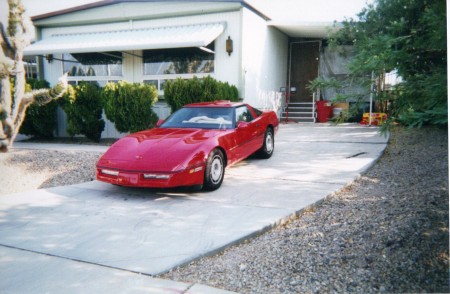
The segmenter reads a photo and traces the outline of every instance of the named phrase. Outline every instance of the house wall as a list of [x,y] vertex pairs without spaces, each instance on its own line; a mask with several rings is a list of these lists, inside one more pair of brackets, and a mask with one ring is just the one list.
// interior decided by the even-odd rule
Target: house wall
[[243,85],[244,101],[258,108],[279,110],[281,96],[278,92],[280,87],[286,85],[288,52],[288,37],[275,28],[267,26],[267,22],[244,7],[242,17],[242,81]]
[[[237,87],[242,97],[243,87],[240,79],[241,73],[240,62],[241,56],[240,56],[241,24],[241,11],[230,11],[232,12],[215,13],[200,15],[147,20],[140,20],[91,25],[79,25],[75,26],[42,28],[40,32],[43,39],[47,38],[54,34],[71,33],[79,33],[144,28],[153,27],[185,25],[201,23],[222,22],[227,23],[224,31],[215,41],[215,73],[210,75],[219,80],[227,82]],[[123,54],[123,80],[131,82],[142,82],[145,78],[143,71],[142,50],[125,52],[131,54]],[[51,63],[44,61],[43,66],[45,79],[49,81],[52,86],[58,82],[58,78],[63,74],[62,54],[54,54],[55,59]],[[59,110],[57,115],[58,121],[57,136],[66,137],[67,118],[63,111]],[[106,125],[101,137],[122,137],[124,134],[117,131],[112,123],[105,118]],[[170,114],[170,110],[164,102],[160,102],[155,105],[154,110],[160,118],[165,118]],[[234,52],[229,56],[225,49],[226,40],[230,36],[234,42]],[[82,77],[86,80],[96,80],[98,77]]]
[[[280,86],[286,85],[287,67],[288,37],[273,27],[268,27],[266,21],[246,8],[241,8],[237,10],[193,15],[147,19],[128,20],[117,20],[113,22],[85,25],[71,25],[67,21],[71,19],[72,15],[58,16],[59,21],[66,26],[56,26],[57,22],[48,27],[41,28],[39,33],[44,40],[54,34],[64,34],[145,28],[154,27],[186,25],[202,23],[221,22],[227,23],[224,31],[215,41],[215,72],[210,75],[218,80],[227,82],[238,87],[239,95],[247,103],[263,109],[278,109],[280,96],[277,92]],[[137,50],[123,53],[123,75],[122,79],[131,82],[142,82],[146,77],[143,72],[142,51]],[[54,54],[55,60],[50,63],[44,60],[43,67],[46,79],[53,85],[57,84],[58,78],[64,73],[60,54]],[[59,111],[57,136],[67,136],[66,129],[66,117],[63,111]],[[124,135],[116,131],[112,123],[108,122],[105,117],[106,125],[101,137],[120,137]],[[169,110],[164,102],[160,102],[153,108],[160,118],[166,118],[169,114]],[[95,19],[96,15],[105,15],[105,11],[100,8],[93,11],[77,12],[77,14],[89,13],[89,19]],[[229,36],[233,41],[234,49],[230,56],[225,50],[226,41]],[[82,77],[86,80],[96,80],[96,77]]]
[[[153,27],[187,25],[199,23],[225,22],[226,26],[224,31],[215,41],[215,71],[212,76],[217,79],[222,81],[226,81],[238,87],[240,94],[243,90],[240,81],[240,50],[236,49],[240,47],[241,22],[240,11],[171,18],[144,20],[114,23],[92,25],[59,27],[43,28],[41,31],[43,39],[47,38],[54,34],[94,32],[103,31],[133,29]],[[123,58],[123,79],[132,82],[142,82],[144,78],[143,73],[143,69],[142,58],[137,57],[129,54],[124,54]],[[57,79],[62,73],[62,62],[55,60],[50,64],[44,61],[44,68],[45,78],[52,84],[57,84]],[[225,48],[226,40],[230,36],[234,42],[234,51],[230,56],[226,53]],[[131,53],[138,56],[142,55],[142,51],[132,51]],[[55,58],[61,59],[61,55],[55,55]]]

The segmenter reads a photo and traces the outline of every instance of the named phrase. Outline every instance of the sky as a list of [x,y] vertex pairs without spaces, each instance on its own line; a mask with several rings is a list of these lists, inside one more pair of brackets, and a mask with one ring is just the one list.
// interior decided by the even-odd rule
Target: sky
[[[271,18],[275,21],[282,20],[312,22],[325,22],[342,21],[346,17],[353,17],[365,7],[367,2],[372,3],[374,0],[246,0],[246,2],[253,6]],[[81,5],[88,3],[96,2],[99,0],[22,0],[27,10],[28,16],[33,16]],[[6,23],[7,11],[7,0],[0,0],[0,21]]]
[[373,3],[373,0],[247,0],[246,2],[250,4],[270,17],[272,20],[277,21],[282,20],[286,21],[323,22],[343,21],[345,18],[354,17],[366,6],[366,2]]

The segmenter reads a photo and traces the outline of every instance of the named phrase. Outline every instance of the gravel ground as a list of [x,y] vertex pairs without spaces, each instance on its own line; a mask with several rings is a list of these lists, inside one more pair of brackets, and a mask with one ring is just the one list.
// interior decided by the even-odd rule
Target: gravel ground
[[[330,196],[320,203],[304,211],[294,220],[244,243],[230,248],[217,255],[200,259],[184,267],[176,269],[160,277],[184,282],[199,283],[242,293],[307,293],[350,292],[364,293],[389,292],[449,292],[449,242],[448,141],[447,130],[431,128],[409,131],[399,128],[392,132],[390,142],[383,156],[368,172],[355,182]],[[71,152],[14,150],[7,154],[0,154],[0,195],[32,189],[85,182],[94,179],[94,164],[101,154],[88,152]]]
[[203,258],[188,265],[161,276],[166,279],[188,282],[195,282],[242,293],[314,293],[347,292],[366,293],[389,292],[449,292],[449,240],[448,141],[447,130],[425,128],[409,132],[399,128],[391,134],[391,140],[384,154],[377,164],[358,180],[331,196],[321,203],[305,211],[295,220],[215,256]]
[[13,150],[8,153],[0,153],[0,166],[1,170],[0,183],[0,195],[8,194],[42,188],[46,188],[81,183],[88,181],[92,181],[95,177],[95,164],[102,153],[91,152],[59,151],[37,150]]

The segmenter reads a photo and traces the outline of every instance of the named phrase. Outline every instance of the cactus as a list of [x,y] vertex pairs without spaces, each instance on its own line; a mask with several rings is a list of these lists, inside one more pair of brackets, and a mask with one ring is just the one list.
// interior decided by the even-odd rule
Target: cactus
[[[1,48],[0,53],[0,152],[7,152],[12,145],[17,135],[25,116],[25,112],[29,105],[35,102],[42,105],[59,98],[64,94],[67,88],[67,75],[63,75],[60,79],[59,83],[52,89],[43,89],[25,93],[26,82],[25,75],[25,69],[23,59],[23,51],[31,42],[32,37],[31,32],[32,24],[30,19],[24,14],[25,10],[20,0],[8,0],[9,10],[7,30],[0,21],[0,44]],[[11,80],[14,80],[14,87],[11,86]]]

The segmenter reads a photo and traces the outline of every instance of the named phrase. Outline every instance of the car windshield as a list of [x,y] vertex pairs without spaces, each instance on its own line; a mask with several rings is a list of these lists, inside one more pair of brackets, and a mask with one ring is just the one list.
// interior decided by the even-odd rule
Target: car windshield
[[233,128],[233,120],[234,108],[230,107],[186,107],[174,112],[159,128],[191,128],[214,129],[229,129]]

